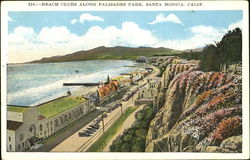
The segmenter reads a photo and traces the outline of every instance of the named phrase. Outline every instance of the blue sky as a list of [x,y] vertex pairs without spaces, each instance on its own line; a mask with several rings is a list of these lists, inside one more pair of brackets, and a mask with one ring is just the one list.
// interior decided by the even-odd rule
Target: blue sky
[[[229,30],[235,27],[241,27],[242,23],[242,11],[231,11],[226,11],[118,11],[116,12],[112,11],[78,12],[74,11],[52,12],[9,12],[8,16],[9,52],[9,62],[12,63],[20,61],[21,62],[57,55],[62,55],[71,53],[77,51],[91,49],[100,46],[113,46],[120,45],[134,47],[142,46],[159,47],[166,47],[180,50],[201,47],[209,43],[220,40],[223,35]],[[22,58],[14,58],[21,55]]]

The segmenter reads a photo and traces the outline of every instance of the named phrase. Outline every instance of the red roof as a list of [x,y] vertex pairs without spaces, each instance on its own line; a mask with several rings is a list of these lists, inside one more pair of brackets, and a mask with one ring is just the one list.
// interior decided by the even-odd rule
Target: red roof
[[116,91],[118,89],[119,83],[118,81],[111,81],[107,84],[104,84],[102,87],[98,88],[98,92],[100,97],[102,98],[108,95],[112,92]]
[[41,115],[40,114],[37,118],[37,120],[41,120],[47,118],[45,116]]

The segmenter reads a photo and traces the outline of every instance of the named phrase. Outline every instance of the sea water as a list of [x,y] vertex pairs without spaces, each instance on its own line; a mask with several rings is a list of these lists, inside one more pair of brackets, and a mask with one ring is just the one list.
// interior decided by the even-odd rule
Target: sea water
[[63,86],[63,83],[96,83],[101,81],[106,80],[107,76],[112,77],[116,76],[122,73],[127,73],[135,69],[134,67],[126,67],[136,65],[135,61],[119,60],[92,60],[88,61],[65,62],[55,63],[17,64],[8,65],[7,70],[7,104],[12,105],[33,106],[56,98],[65,95],[68,90],[72,91],[73,90],[79,88],[75,86]]

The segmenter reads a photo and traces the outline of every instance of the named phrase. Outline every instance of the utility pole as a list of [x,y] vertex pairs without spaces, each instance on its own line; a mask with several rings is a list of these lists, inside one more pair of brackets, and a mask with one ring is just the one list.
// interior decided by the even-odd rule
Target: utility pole
[[121,115],[122,113],[122,105],[120,105],[121,107]]
[[103,110],[102,113],[102,124],[103,128],[102,126],[103,130],[103,134],[104,132],[104,121]]
[[101,105],[100,99],[99,98],[99,103],[100,109],[102,113],[102,122],[103,134],[104,132],[104,120],[103,111]]

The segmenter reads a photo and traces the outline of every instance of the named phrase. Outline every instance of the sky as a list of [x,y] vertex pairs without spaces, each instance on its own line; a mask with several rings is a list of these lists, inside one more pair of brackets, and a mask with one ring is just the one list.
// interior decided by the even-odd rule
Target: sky
[[238,10],[222,10],[218,11],[91,11],[87,12],[83,11],[56,11],[8,12],[8,63],[21,63],[40,59],[44,57],[58,56],[73,53],[82,50],[87,50],[102,46],[110,47],[117,46],[138,47],[142,46],[149,47],[163,47],[181,50],[197,48],[203,47],[207,44],[213,44],[221,40],[225,33],[237,27],[242,28],[242,11]]

